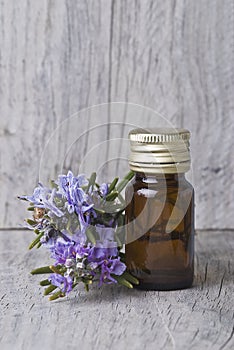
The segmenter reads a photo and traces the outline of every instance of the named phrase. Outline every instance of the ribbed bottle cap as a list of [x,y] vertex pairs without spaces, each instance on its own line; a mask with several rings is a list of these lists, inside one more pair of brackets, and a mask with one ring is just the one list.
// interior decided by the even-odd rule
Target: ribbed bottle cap
[[130,131],[129,135],[131,150],[129,160],[129,165],[132,170],[138,172],[142,172],[150,174],[157,173],[180,173],[187,172],[190,168],[190,155],[189,146],[190,132],[185,129],[163,128],[149,128],[144,129],[135,129]]

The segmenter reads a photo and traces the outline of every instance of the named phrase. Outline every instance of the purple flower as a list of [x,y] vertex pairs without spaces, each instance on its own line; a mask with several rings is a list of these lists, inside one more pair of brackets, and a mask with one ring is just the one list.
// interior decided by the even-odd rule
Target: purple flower
[[75,185],[79,185],[77,186],[80,187],[87,185],[88,183],[87,178],[86,180],[85,175],[82,174],[77,177],[74,177],[73,173],[70,171],[69,170],[67,175],[59,175],[58,180],[56,183],[58,184],[59,192],[65,196],[66,198],[69,194],[69,192]]
[[75,205],[78,204],[83,203],[85,200],[85,193],[81,187],[87,184],[88,182],[84,175],[79,175],[78,177],[74,177],[73,173],[70,170],[67,175],[60,175],[57,182],[59,191],[67,200],[68,204],[67,205],[69,213],[71,213],[75,211]]
[[70,242],[71,244],[71,239],[65,230],[61,231],[58,230],[53,227],[55,226],[50,225],[45,229],[44,234],[40,241],[43,245],[49,248],[50,248],[51,251],[55,251],[53,250],[56,249],[56,245],[59,237],[60,237],[60,243],[64,241],[65,242]]
[[68,276],[66,276],[66,277],[56,273],[54,273],[50,275],[48,279],[51,283],[52,285],[56,286],[62,290],[62,292],[67,293],[69,293],[72,289],[73,281],[72,277]]
[[97,242],[95,243],[97,244],[90,249],[89,258],[88,256],[89,261],[104,259],[110,257],[116,257],[118,254],[117,243],[115,242],[106,242],[104,246],[102,242]]
[[99,283],[99,287],[100,286],[103,284],[117,283],[117,282],[111,275],[111,274],[118,275],[122,275],[123,273],[126,269],[126,265],[120,261],[120,258],[116,258],[118,259],[106,259],[104,260],[100,263],[101,271]]
[[106,197],[107,193],[108,195],[108,188],[109,190],[108,185],[109,184],[104,183],[102,184],[101,184],[99,189],[102,196],[105,197]]
[[72,241],[74,241],[75,245],[80,245],[84,246],[86,244],[87,238],[86,234],[82,230],[78,230],[74,232],[72,236]]
[[115,233],[113,228],[105,227],[101,225],[97,225],[96,228],[96,232],[97,232],[99,236],[99,241],[98,239],[95,246],[94,246],[90,249],[89,260],[91,261],[95,259],[103,259],[111,257],[115,257],[118,255],[117,242],[114,241],[114,233]]
[[75,258],[76,256],[76,252],[74,248],[74,242],[72,241],[66,241],[62,238],[58,238],[55,244],[50,249],[52,253],[51,257],[56,260],[55,265],[62,264],[62,265],[65,264],[67,258]]
[[51,190],[45,187],[41,184],[39,182],[39,186],[35,188],[32,196],[22,196],[18,198],[26,200],[32,203],[35,207],[40,208],[48,209],[49,210],[57,216],[60,217],[64,215],[62,211],[58,209],[54,202],[55,197],[59,196],[56,191],[56,189]]
[[48,198],[50,195],[52,191],[49,189],[44,187],[43,185],[39,183],[39,186],[35,188],[32,196],[20,196],[19,198],[30,202],[35,206],[39,208],[45,208],[44,200]]
[[90,252],[90,248],[91,250],[90,244],[86,246],[87,245],[83,245],[78,243],[77,245],[76,243],[75,249],[74,247],[76,254],[76,259],[79,260],[77,259],[82,259],[88,256]]
[[51,195],[49,199],[44,202],[47,209],[48,209],[54,214],[59,217],[62,217],[64,214],[61,210],[57,208],[57,207],[54,203],[54,198],[59,197],[58,193],[57,193],[56,189],[53,189]]
[[74,176],[70,170],[67,175],[60,175],[57,182],[60,193],[66,198],[67,202],[65,206],[71,215],[74,211],[78,215],[81,222],[81,225],[86,226],[86,223],[89,223],[90,219],[90,215],[94,204],[93,203],[90,195],[85,192],[82,187],[83,186],[88,184],[88,182],[84,175],[79,175],[78,177],[74,177]]
[[41,244],[48,247],[49,248],[53,248],[56,243],[59,233],[60,232],[53,227],[49,226],[45,229],[45,231],[43,236],[40,240]]

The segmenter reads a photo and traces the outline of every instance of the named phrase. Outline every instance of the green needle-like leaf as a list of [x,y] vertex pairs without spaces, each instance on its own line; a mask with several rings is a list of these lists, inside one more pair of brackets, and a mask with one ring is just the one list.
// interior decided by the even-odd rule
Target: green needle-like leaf
[[90,177],[89,182],[87,188],[87,193],[89,189],[91,186],[93,187],[95,183],[96,179],[96,172],[93,172]]
[[117,191],[120,193],[125,187],[128,183],[134,176],[135,173],[132,171],[130,171],[122,180],[117,186]]
[[34,211],[34,207],[28,207],[27,210],[30,211]]
[[47,279],[40,281],[40,285],[42,286],[46,286],[51,285],[51,282]]
[[96,240],[94,235],[91,229],[87,228],[86,233],[86,235],[88,239],[92,244],[96,244]]
[[57,287],[58,286],[51,285],[44,290],[44,295],[47,295],[54,291]]
[[45,274],[54,272],[50,269],[50,266],[43,266],[45,267],[41,267],[33,270],[31,272],[32,275],[41,274]]
[[106,213],[105,210],[99,208],[93,207],[93,208],[97,213],[101,214],[105,214]]
[[128,281],[124,278],[122,276],[112,275],[113,277],[118,283],[131,289],[133,288],[133,285]]
[[52,301],[57,299],[61,297],[64,297],[66,295],[60,291],[59,291],[55,293],[49,297],[49,300]]
[[105,201],[112,201],[117,198],[119,193],[117,192],[119,191],[113,191],[107,195],[105,199],[107,200]]
[[125,209],[126,203],[122,195],[119,193],[118,198],[121,203]]
[[84,284],[86,292],[89,292],[89,284],[85,283]]
[[112,192],[114,189],[119,179],[117,176],[111,183],[109,186],[108,191],[108,193]]
[[127,280],[132,283],[136,285],[139,285],[139,283],[138,279],[133,276],[129,273],[128,272],[124,272],[122,276]]
[[30,225],[32,226],[37,225],[37,222],[31,219],[26,219],[26,222]]
[[44,234],[44,232],[40,232],[42,233],[38,234],[35,240],[33,240],[29,246],[29,250],[33,248],[35,246],[40,242],[40,240]]
[[51,189],[52,188],[58,189],[58,185],[56,184],[54,180],[50,180]]
[[60,270],[58,266],[55,266],[51,265],[50,268],[54,273],[62,275],[65,274],[61,271]]

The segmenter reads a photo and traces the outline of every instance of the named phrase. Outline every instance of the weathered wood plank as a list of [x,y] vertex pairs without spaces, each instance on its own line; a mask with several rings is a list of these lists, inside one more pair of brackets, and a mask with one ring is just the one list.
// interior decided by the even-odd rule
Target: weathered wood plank
[[[45,178],[55,177],[61,168],[77,171],[79,163],[88,172],[99,166],[101,176],[110,178],[113,173],[121,173],[126,167],[127,142],[103,142],[114,137],[126,138],[129,126],[159,124],[152,114],[134,109],[102,108],[87,112],[65,122],[54,135],[50,149],[40,167],[40,159],[45,146],[54,130],[67,118],[83,108],[110,101],[126,101],[146,106],[163,114],[176,126],[183,126],[192,130],[193,175],[196,192],[196,227],[201,228],[234,227],[233,216],[227,214],[234,210],[232,194],[234,179],[234,161],[232,149],[234,145],[232,116],[234,108],[233,92],[234,88],[234,1],[181,1],[129,0],[50,1],[31,2],[24,0],[13,2],[2,0],[0,6],[0,184],[1,191],[0,212],[0,227],[17,226],[24,216],[24,208],[15,200],[16,194],[31,192],[42,172]],[[111,130],[107,122],[120,122],[119,128]],[[83,133],[80,142],[76,139]],[[106,160],[109,166],[102,166]],[[99,146],[93,151],[93,145]]]
[[[29,2],[25,0],[18,3],[2,1],[0,10],[1,20],[0,40],[1,46],[0,79],[1,83],[0,96],[0,135],[0,174],[1,199],[0,210],[0,227],[11,226],[17,226],[23,213],[15,198],[18,193],[31,191],[38,180],[41,153],[54,130],[65,119],[82,108],[108,100],[109,53],[109,44],[110,38],[109,23],[111,8],[110,3],[105,1],[74,1],[70,2],[62,1],[55,2],[51,1]],[[54,159],[48,159],[44,170],[48,178],[49,172],[52,178],[58,171],[59,166],[63,161],[64,150],[69,146],[69,123],[60,132],[54,143]],[[77,120],[75,132],[79,133],[79,120]],[[60,163],[54,161],[61,154]]]
[[233,349],[234,343],[233,331],[234,321],[234,286],[233,282],[234,274],[234,261],[233,257],[234,241],[233,231],[219,232],[204,232],[200,231],[196,237],[196,276],[193,288],[186,290],[166,292],[145,292],[133,290],[129,291],[123,288],[106,286],[99,290],[92,289],[88,294],[81,288],[74,294],[57,302],[50,303],[47,298],[42,296],[42,289],[37,284],[41,277],[29,276],[29,270],[44,263],[49,262],[48,254],[42,249],[28,252],[26,248],[31,239],[31,232],[1,231],[0,236],[0,269],[1,273],[0,292],[0,341],[2,350],[15,349],[59,349],[69,348],[98,349],[143,349],[213,349]]
[[113,84],[111,92],[113,99],[126,100],[147,105],[167,116],[175,123],[192,130],[191,150],[193,163],[193,177],[196,193],[196,225],[200,228],[221,228],[234,227],[234,221],[225,208],[234,209],[233,199],[234,167],[233,141],[234,127],[233,119],[234,101],[233,97],[234,91],[234,6],[233,1],[179,1],[115,1],[115,9],[112,58],[113,63]]

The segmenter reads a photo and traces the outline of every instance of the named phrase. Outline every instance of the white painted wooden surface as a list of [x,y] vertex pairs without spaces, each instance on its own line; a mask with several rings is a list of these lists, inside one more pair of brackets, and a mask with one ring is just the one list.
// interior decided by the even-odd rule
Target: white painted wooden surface
[[[17,202],[16,195],[31,192],[37,181],[42,151],[51,134],[61,122],[81,109],[100,103],[115,101],[126,101],[143,105],[163,113],[176,126],[184,126],[192,131],[193,176],[196,193],[196,228],[234,228],[234,216],[230,214],[234,209],[233,193],[234,173],[233,142],[234,126],[233,119],[234,101],[234,0],[181,1],[171,0],[86,0],[69,0],[17,1],[1,0],[0,5],[0,187],[1,191],[0,212],[0,227],[17,227],[24,217],[24,207]],[[43,169],[45,177],[57,175],[74,135],[80,135],[80,128],[89,130],[91,124],[120,120],[125,124],[132,120],[127,113],[118,114],[107,111],[100,115],[95,113],[85,120],[77,118],[76,128],[68,122],[55,137],[53,145],[54,157],[48,159]],[[90,149],[91,134],[87,133],[81,143],[70,152],[64,165],[75,169]],[[108,126],[96,129],[97,142],[111,136]],[[87,158],[95,168],[101,163],[95,152]],[[149,119],[143,114],[134,121],[148,127]],[[103,144],[101,153],[108,161],[109,144]],[[110,166],[106,171],[109,176],[114,168]],[[123,151],[119,145],[117,155],[121,156]],[[122,162],[120,168],[126,168],[126,162]],[[122,132],[120,127],[120,137],[126,137]]]
[[31,232],[25,231],[0,231],[0,269],[1,273],[0,290],[0,340],[1,350],[19,350],[82,349],[87,350],[104,349],[145,349],[149,350],[162,349],[195,349],[230,350],[234,348],[234,260],[233,256],[234,242],[234,231],[218,232],[199,231],[196,237],[196,257],[194,286],[190,289],[178,291],[164,292],[146,292],[126,289],[121,287],[114,287],[106,286],[99,290],[92,289],[88,294],[80,287],[77,292],[68,297],[55,302],[49,302],[47,298],[43,296],[43,288],[38,285],[40,278],[29,274],[30,269],[50,261],[43,249],[27,252],[27,246],[31,240]]

